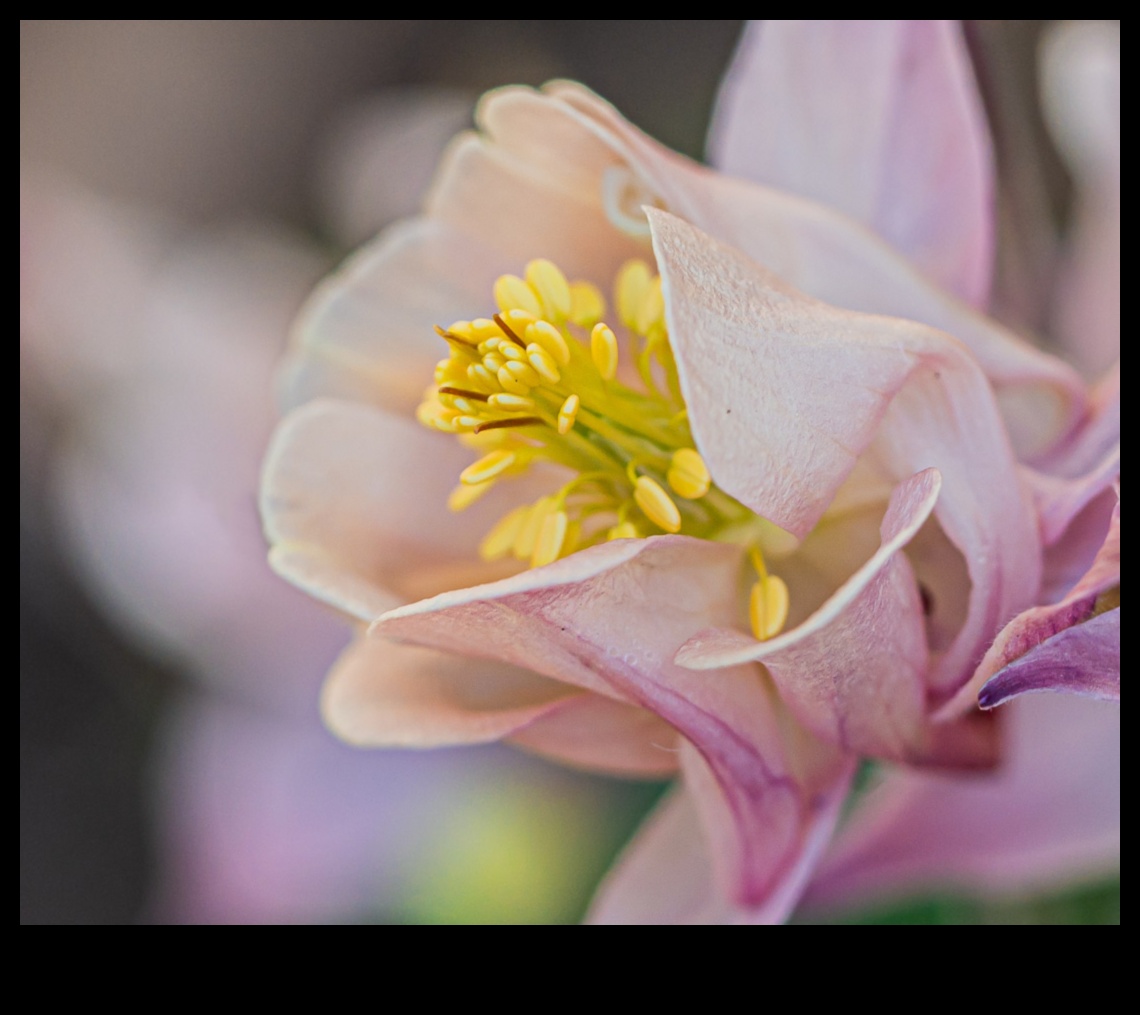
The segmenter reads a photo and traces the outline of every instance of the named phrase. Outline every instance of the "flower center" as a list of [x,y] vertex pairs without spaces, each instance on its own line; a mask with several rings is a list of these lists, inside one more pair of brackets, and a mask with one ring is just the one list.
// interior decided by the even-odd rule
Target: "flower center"
[[788,587],[768,572],[758,544],[748,536],[762,520],[717,487],[694,444],[666,326],[661,281],[642,260],[627,262],[613,284],[618,324],[605,324],[606,304],[599,290],[589,282],[570,282],[551,261],[531,260],[522,276],[502,275],[493,286],[498,313],[437,328],[450,353],[436,365],[434,380],[416,414],[423,425],[454,434],[484,455],[463,471],[448,504],[454,512],[467,508],[494,486],[545,462],[570,470],[571,476],[558,490],[508,512],[485,537],[479,551],[488,561],[512,554],[536,567],[610,539],[644,537],[662,532],[746,542],[757,575],[748,607],[754,634],[763,640],[781,630],[788,611]]

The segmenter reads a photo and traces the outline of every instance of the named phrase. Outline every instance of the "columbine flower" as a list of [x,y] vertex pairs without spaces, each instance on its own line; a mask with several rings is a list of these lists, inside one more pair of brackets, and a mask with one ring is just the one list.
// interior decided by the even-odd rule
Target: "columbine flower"
[[[598,919],[781,919],[794,904],[831,835],[858,757],[957,767],[989,766],[998,748],[995,726],[958,696],[1004,621],[1038,601],[1043,561],[1034,494],[1019,463],[1056,457],[1087,411],[1077,376],[978,314],[988,274],[985,147],[953,25],[907,22],[859,30],[792,26],[797,54],[823,44],[842,67],[857,114],[883,129],[837,136],[821,181],[843,174],[839,211],[809,198],[713,173],[655,145],[584,88],[568,83],[490,93],[477,112],[481,133],[458,138],[445,159],[423,217],[389,230],[321,288],[303,315],[283,388],[294,410],[275,436],[264,475],[263,510],[276,570],[369,627],[330,674],[324,707],[331,726],[355,743],[421,745],[507,740],[574,764],[634,775],[683,771],[684,783],[649,826],[598,904]],[[663,870],[695,863],[711,866],[716,891],[697,877],[658,892]],[[795,156],[817,157],[818,124],[776,134]],[[780,29],[770,23],[760,41],[780,53]],[[916,255],[919,271],[873,230]],[[759,87],[787,97],[776,73]]]

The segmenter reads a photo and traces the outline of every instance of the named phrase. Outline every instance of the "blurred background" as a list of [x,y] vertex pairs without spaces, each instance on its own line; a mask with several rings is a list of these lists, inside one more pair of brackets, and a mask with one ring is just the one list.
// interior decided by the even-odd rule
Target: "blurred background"
[[[415,211],[446,140],[469,123],[474,98],[495,85],[580,79],[663,143],[700,159],[715,93],[744,23],[734,21],[21,21],[21,922],[31,923],[272,922],[576,922],[595,886],[664,787],[584,776],[505,749],[362,753],[336,743],[320,726],[315,705],[322,675],[349,635],[336,620],[268,574],[254,502],[260,458],[274,422],[273,371],[295,310],[321,275],[387,222]],[[969,38],[995,131],[1002,187],[998,314],[1061,345],[1069,328],[1050,302],[1057,267],[1082,243],[1095,253],[1119,220],[1119,165],[1089,142],[1064,131],[1066,95],[1048,100],[1049,21],[970,22]],[[1034,900],[925,898],[844,919],[884,922],[1119,922],[1118,880]],[[1114,269],[1086,254],[1080,262],[1095,279]],[[1091,376],[1106,366],[1092,349],[1082,365]],[[1093,295],[1091,313],[1120,315]]]

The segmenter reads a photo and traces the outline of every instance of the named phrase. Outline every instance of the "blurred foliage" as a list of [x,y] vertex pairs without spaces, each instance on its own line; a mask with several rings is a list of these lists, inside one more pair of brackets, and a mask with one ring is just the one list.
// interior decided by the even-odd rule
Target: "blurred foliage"
[[912,899],[889,906],[877,907],[832,920],[796,920],[792,922],[811,925],[826,923],[849,925],[1061,925],[1083,924],[1120,925],[1120,883],[1117,879],[1083,889],[1019,900],[984,900],[940,895]]

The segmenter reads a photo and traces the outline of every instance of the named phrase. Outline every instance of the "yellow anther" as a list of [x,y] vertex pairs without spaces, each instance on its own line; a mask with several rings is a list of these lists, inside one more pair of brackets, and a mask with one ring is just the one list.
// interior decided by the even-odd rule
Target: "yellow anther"
[[422,425],[446,432],[454,432],[453,420],[456,414],[435,401],[424,401],[417,407],[416,414],[417,419]]
[[608,529],[607,540],[623,538],[636,538],[641,535],[634,523],[628,521],[624,521]]
[[531,510],[531,505],[521,505],[511,511],[496,523],[480,543],[479,551],[481,558],[488,561],[501,558],[511,551],[520,530]]
[[634,498],[638,506],[648,519],[669,533],[677,533],[681,527],[681,517],[679,509],[659,483],[647,476],[639,476],[634,487]]
[[501,391],[501,386],[496,377],[495,373],[490,370],[482,363],[471,364],[467,369],[467,378],[475,385],[492,392]]
[[476,485],[469,485],[462,483],[453,489],[449,495],[447,503],[449,508],[452,512],[461,512],[485,495],[492,487],[494,483],[489,482]]
[[560,409],[557,421],[557,428],[560,435],[566,435],[574,425],[581,400],[577,394],[570,394],[563,403]]
[[477,339],[471,322],[463,320],[454,322],[446,329],[447,332],[462,339],[472,341],[477,343]]
[[519,379],[504,366],[498,370],[496,376],[498,383],[502,389],[509,393],[525,396],[529,395],[533,385],[528,384]]
[[462,483],[472,485],[484,483],[500,475],[514,464],[517,458],[516,454],[512,451],[500,449],[491,452],[462,471],[460,477]]
[[529,363],[516,361],[506,362],[504,369],[519,381],[532,387],[538,386],[541,382],[541,378],[539,374]]
[[707,467],[699,453],[691,448],[682,448],[674,453],[667,475],[667,481],[675,493],[686,499],[699,499],[707,493],[711,484],[711,478]]
[[595,325],[591,333],[591,355],[594,363],[600,375],[606,380],[612,380],[616,374],[618,359],[618,343],[614,333],[606,324],[600,323]]
[[502,332],[497,324],[493,320],[486,318],[478,318],[470,322],[472,336],[480,343],[492,339],[502,339]]
[[506,340],[500,336],[493,336],[479,343],[478,350],[479,354],[482,356],[494,351]]
[[536,292],[522,279],[513,275],[502,275],[495,281],[493,292],[495,301],[501,312],[505,313],[511,310],[521,309],[537,317],[542,316],[542,305]]
[[469,360],[451,357],[438,362],[435,368],[434,375],[435,385],[440,386],[456,382],[462,382],[467,375],[467,368],[470,362]]
[[773,637],[781,630],[787,618],[789,607],[789,593],[786,583],[779,577],[768,575],[753,585],[750,596],[749,611],[750,622],[754,636],[761,641]]
[[544,514],[531,559],[531,567],[538,567],[552,562],[560,556],[566,538],[569,519],[565,510],[557,510]]
[[567,315],[571,307],[571,296],[569,284],[560,269],[550,261],[545,259],[536,259],[528,263],[525,270],[526,281],[538,295],[542,303],[545,316],[557,319]]
[[567,316],[571,322],[583,328],[592,328],[605,314],[605,301],[600,291],[592,283],[580,281],[570,284],[571,307]]
[[559,330],[547,321],[543,320],[529,324],[525,331],[525,340],[529,343],[537,344],[546,350],[560,365],[565,366],[570,363],[570,349],[565,339]]
[[637,313],[635,323],[635,329],[639,334],[648,336],[655,326],[660,326],[664,316],[664,304],[661,279],[657,276],[652,278],[643,295],[642,301]]
[[526,350],[527,359],[532,367],[542,379],[552,384],[557,384],[561,376],[553,356],[537,343],[531,343]]
[[507,393],[497,393],[490,396],[488,400],[488,405],[505,411],[518,412],[532,412],[537,408],[534,399],[526,396]]
[[489,371],[496,372],[507,362],[506,357],[497,349],[488,353],[483,358],[483,364]]
[[543,497],[527,508],[527,514],[516,531],[516,535],[512,547],[515,556],[521,560],[529,560],[533,554],[545,519],[556,501],[553,497]]
[[636,331],[638,319],[652,278],[651,272],[645,262],[635,259],[625,263],[619,272],[615,286],[615,294],[619,318],[626,327]]
[[526,359],[526,351],[515,344],[511,342],[503,342],[497,350],[497,355],[502,356],[505,361],[522,361]]
[[461,415],[454,417],[451,421],[451,429],[455,432],[473,432],[484,420],[478,417],[467,415]]
[[527,312],[521,309],[514,309],[503,312],[500,316],[516,335],[523,336],[528,326],[536,321],[536,315]]

